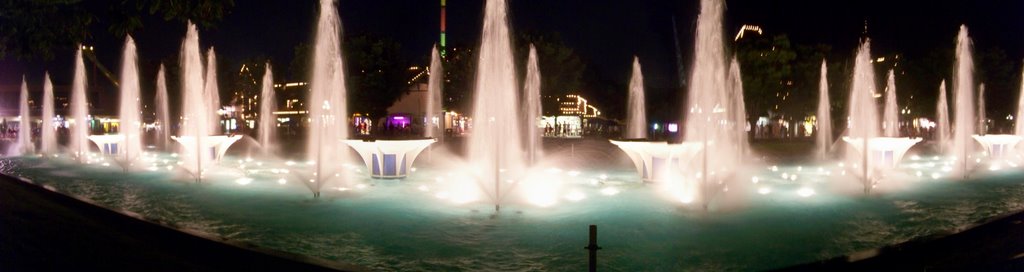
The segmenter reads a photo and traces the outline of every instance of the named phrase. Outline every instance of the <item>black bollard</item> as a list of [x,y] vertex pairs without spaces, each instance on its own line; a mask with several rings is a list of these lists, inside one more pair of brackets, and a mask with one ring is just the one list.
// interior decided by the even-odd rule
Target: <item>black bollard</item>
[[596,271],[597,261],[597,256],[596,252],[602,248],[597,245],[597,229],[596,225],[589,225],[589,244],[586,248],[589,252],[589,271],[593,272]]

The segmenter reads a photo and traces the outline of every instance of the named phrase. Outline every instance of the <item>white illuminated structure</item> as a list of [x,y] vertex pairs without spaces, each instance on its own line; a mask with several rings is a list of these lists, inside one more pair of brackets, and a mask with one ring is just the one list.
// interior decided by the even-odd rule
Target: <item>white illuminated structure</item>
[[107,135],[91,135],[86,137],[91,141],[98,146],[102,154],[107,155],[114,155],[118,153],[119,146],[124,139],[124,135],[116,134],[109,134]]
[[421,139],[417,140],[341,140],[346,144],[356,150],[370,171],[372,178],[384,178],[388,179],[405,178],[410,171],[412,165],[418,154],[428,146],[437,141],[434,139]]
[[[888,169],[895,168],[909,149],[922,140],[919,138],[906,138],[884,137],[875,137],[868,139],[867,143],[870,151],[868,154],[868,163],[876,169]],[[861,138],[845,137],[841,138],[848,144],[862,154],[864,154],[864,142]]]
[[[218,135],[214,136],[206,136],[201,139],[202,147],[199,149],[206,150],[210,150],[207,152],[212,152],[214,161],[220,161],[230,146],[242,138],[242,135],[225,136],[227,135]],[[191,136],[171,136],[171,138],[180,144],[187,147],[195,147],[195,139]],[[186,152],[190,152],[194,148],[185,148]]]
[[1022,136],[1007,134],[990,134],[986,135],[973,135],[973,138],[983,146],[991,158],[1002,158],[1008,155],[1012,154],[1016,145],[1022,140]]
[[660,182],[672,176],[682,169],[681,165],[685,165],[692,160],[703,148],[703,142],[686,142],[673,144],[663,141],[622,141],[610,140],[611,143],[617,146],[626,153],[628,157],[632,160],[637,171],[645,182]]

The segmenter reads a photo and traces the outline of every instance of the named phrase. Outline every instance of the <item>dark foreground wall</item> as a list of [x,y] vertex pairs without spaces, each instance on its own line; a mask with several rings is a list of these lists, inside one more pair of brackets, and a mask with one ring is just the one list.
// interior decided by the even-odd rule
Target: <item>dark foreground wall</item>
[[779,271],[1024,271],[1024,211],[989,220],[959,233],[937,235],[879,249],[867,251],[823,261],[784,269]]
[[358,269],[306,258],[278,253],[268,254],[187,234],[164,226],[140,220],[77,200],[13,178],[0,175],[0,271],[329,271]]

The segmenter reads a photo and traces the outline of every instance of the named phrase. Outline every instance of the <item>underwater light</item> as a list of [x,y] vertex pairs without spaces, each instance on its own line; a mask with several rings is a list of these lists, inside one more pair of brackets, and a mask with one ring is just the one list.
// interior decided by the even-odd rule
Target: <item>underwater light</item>
[[612,196],[616,195],[621,192],[616,188],[612,187],[608,187],[601,189],[600,193],[601,192],[604,195],[608,196]]
[[244,177],[243,177],[235,180],[236,183],[240,185],[246,185],[250,184],[253,180],[252,178]]
[[814,189],[807,187],[802,187],[796,191],[799,196],[804,197],[809,197],[815,195],[816,193]]

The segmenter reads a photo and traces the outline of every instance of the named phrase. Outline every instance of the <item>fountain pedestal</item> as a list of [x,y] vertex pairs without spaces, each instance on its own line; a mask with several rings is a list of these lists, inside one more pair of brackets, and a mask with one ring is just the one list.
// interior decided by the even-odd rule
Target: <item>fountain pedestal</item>
[[91,142],[98,146],[102,154],[107,155],[114,155],[118,153],[120,145],[124,139],[124,135],[116,134],[110,134],[108,135],[91,135],[87,137]]
[[663,141],[625,140],[608,140],[613,144],[620,148],[632,161],[638,172],[645,182],[657,182],[664,181],[682,168],[681,166],[694,158],[699,152],[703,150],[703,142],[697,142],[670,143]]
[[1012,154],[1014,148],[1023,138],[1017,135],[1003,134],[990,134],[986,135],[972,135],[973,138],[983,146],[991,158],[998,159],[1006,156]]
[[361,157],[373,178],[388,179],[398,179],[405,178],[408,174],[411,167],[418,154],[428,146],[437,141],[434,139],[419,139],[415,140],[340,140],[353,148]]
[[[243,137],[240,135],[234,135],[230,136],[224,135],[218,135],[214,136],[204,136],[201,142],[202,146],[198,148],[212,153],[213,161],[220,161],[230,146]],[[171,136],[171,138],[180,144],[187,147],[185,152],[189,153],[194,152],[196,143],[194,137],[190,136]]]
[[[874,137],[868,139],[869,150],[868,155],[869,163],[875,168],[888,169],[895,168],[909,149],[922,140],[918,138]],[[859,152],[864,153],[864,141],[860,138],[855,138],[843,136],[843,141],[850,145]]]

